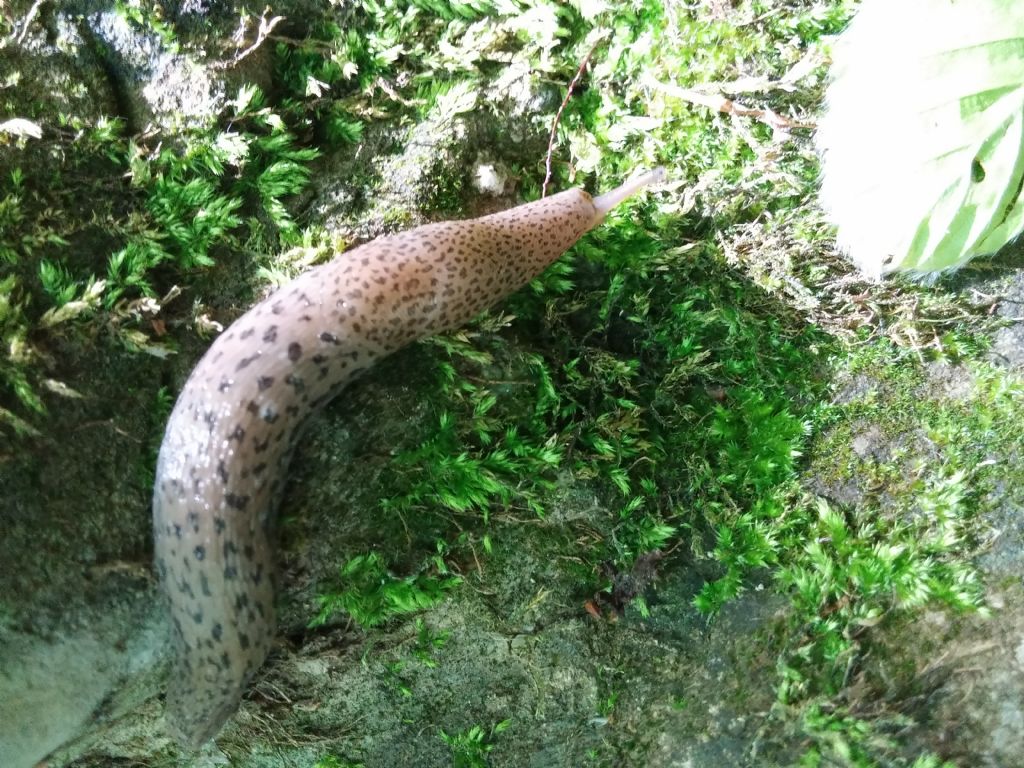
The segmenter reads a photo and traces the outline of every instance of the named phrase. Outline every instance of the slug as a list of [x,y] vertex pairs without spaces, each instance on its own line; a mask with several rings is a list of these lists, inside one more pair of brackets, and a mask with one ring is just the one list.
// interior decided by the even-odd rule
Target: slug
[[376,361],[417,339],[457,327],[536,277],[621,201],[664,176],[661,167],[595,198],[579,188],[473,220],[436,223],[371,241],[303,274],[250,309],[215,340],[188,378],[171,414],[159,452],[152,505],[156,568],[171,609],[175,658],[165,705],[169,731],[184,748],[197,748],[214,736],[237,708],[243,692],[269,652],[275,631],[272,523],[298,429],[309,416]]

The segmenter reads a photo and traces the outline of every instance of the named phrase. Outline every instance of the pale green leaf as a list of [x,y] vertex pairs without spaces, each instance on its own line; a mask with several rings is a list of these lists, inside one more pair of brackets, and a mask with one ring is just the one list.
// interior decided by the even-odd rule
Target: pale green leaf
[[972,3],[943,0],[867,1],[836,46],[827,114],[820,122],[818,142],[823,152],[822,200],[837,225],[839,243],[865,272],[876,275],[898,270],[926,274],[957,268],[972,258],[996,251],[1024,230],[1024,201],[1020,195],[1024,178],[1024,4],[1014,0],[980,0]]

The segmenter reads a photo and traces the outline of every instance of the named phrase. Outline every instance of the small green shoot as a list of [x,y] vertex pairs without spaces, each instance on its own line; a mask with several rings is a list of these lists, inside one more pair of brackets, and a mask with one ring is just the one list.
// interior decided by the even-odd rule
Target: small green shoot
[[422,618],[416,618],[417,637],[413,652],[414,657],[425,667],[432,669],[438,667],[438,662],[433,656],[446,645],[451,635],[449,631],[433,632]]
[[428,609],[442,601],[451,590],[461,583],[461,579],[454,576],[437,577],[424,574],[402,578],[391,575],[382,557],[375,552],[350,558],[340,569],[340,579],[336,590],[319,597],[320,610],[310,623],[310,627],[321,626],[338,612],[345,612],[358,624],[365,629],[376,627],[392,618],[406,615]]
[[494,748],[493,739],[511,726],[511,720],[504,720],[485,730],[481,725],[475,725],[467,730],[457,734],[450,735],[442,729],[439,734],[442,740],[450,747],[452,754],[452,768],[487,768],[488,763],[487,756]]

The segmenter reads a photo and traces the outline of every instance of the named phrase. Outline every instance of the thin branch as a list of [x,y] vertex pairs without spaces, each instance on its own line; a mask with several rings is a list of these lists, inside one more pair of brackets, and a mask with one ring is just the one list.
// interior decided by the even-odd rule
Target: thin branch
[[266,16],[271,12],[271,8],[267,6],[261,15],[259,22],[259,26],[254,42],[245,49],[239,52],[228,62],[222,62],[214,66],[215,69],[224,69],[235,66],[242,60],[257,50],[270,35],[273,30],[286,17],[282,16],[275,16],[269,19]]
[[43,0],[35,0],[29,10],[22,24],[22,27],[16,41],[18,45],[22,45],[27,35],[29,29],[42,4]]
[[[675,98],[725,114],[740,117],[750,117],[769,126],[775,131],[787,131],[793,128],[815,128],[814,122],[796,120],[779,114],[768,108],[754,108],[728,98],[720,92],[707,92],[707,84],[699,89],[684,88],[670,83],[663,83],[651,78],[646,78],[645,84]],[[757,90],[767,90],[772,86],[781,86],[777,83],[760,83]],[[750,89],[750,83],[744,83],[745,89]],[[731,90],[727,85],[725,90]]]
[[546,159],[546,171],[542,189],[542,197],[546,196],[552,173],[552,155],[558,127],[563,112],[572,95],[574,89],[578,84],[592,56],[602,41],[598,40],[587,53],[580,65],[574,77],[569,84],[566,94],[554,118],[550,133]]

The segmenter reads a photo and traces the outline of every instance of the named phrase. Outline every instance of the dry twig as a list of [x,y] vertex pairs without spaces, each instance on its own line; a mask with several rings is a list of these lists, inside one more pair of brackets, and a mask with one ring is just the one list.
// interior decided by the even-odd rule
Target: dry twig
[[591,48],[582,61],[574,77],[569,84],[566,94],[554,118],[550,134],[546,158],[546,172],[542,187],[542,198],[546,196],[547,188],[551,178],[552,170],[551,166],[553,149],[559,123],[564,110],[583,74],[591,58],[602,40],[598,40]]
[[[646,84],[672,97],[725,114],[741,117],[750,117],[769,126],[775,131],[787,131],[793,128],[815,128],[814,122],[794,120],[779,114],[768,108],[759,108],[751,107],[727,97],[722,92],[711,92],[703,89],[685,88],[669,83],[664,83],[648,78]],[[767,90],[773,83],[759,83],[759,87]],[[744,83],[746,90],[751,90],[750,84]]]
[[[267,15],[272,11],[268,5],[261,15],[256,37],[252,44],[234,56],[230,61],[218,64],[213,68],[224,69],[234,66],[259,48],[278,24],[286,18],[282,16],[275,16],[268,19]],[[241,40],[244,35],[244,23],[236,34],[236,39]]]
[[[20,33],[18,33],[16,41],[18,45],[22,45],[27,35],[29,29],[42,4],[43,0],[35,0],[26,15],[21,27]],[[13,32],[9,39],[15,39]]]

